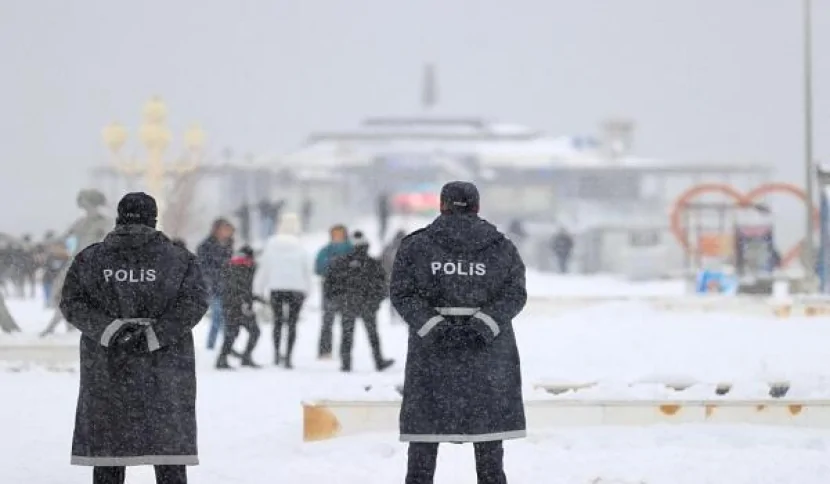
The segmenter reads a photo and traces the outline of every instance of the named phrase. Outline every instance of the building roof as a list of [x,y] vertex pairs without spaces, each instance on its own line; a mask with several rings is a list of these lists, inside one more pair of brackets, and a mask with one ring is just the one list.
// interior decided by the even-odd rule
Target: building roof
[[474,117],[376,117],[367,119],[355,129],[311,133],[302,147],[288,154],[274,158],[268,162],[285,167],[312,166],[331,168],[344,166],[365,165],[377,156],[401,154],[419,154],[459,156],[477,156],[484,165],[546,166],[581,157],[596,157],[590,154],[597,151],[599,143],[590,137],[551,136],[534,129],[517,124],[497,123]]

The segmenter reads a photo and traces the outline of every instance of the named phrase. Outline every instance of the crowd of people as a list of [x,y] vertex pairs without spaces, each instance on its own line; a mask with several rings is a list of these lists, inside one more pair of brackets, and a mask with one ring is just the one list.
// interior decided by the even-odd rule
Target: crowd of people
[[7,295],[13,295],[19,298],[37,298],[39,291],[47,307],[53,307],[52,287],[55,279],[70,259],[69,252],[65,242],[55,237],[54,232],[48,232],[40,242],[33,242],[31,235],[24,235],[18,239],[7,237],[0,238],[0,289]]
[[[234,249],[235,226],[229,219],[219,218],[213,224],[209,235],[195,250],[209,296],[208,350],[219,348],[216,369],[232,369],[230,362],[235,357],[243,367],[259,368],[252,356],[261,336],[255,304],[268,305],[272,315],[273,363],[289,369],[293,368],[293,355],[301,313],[311,291],[315,275],[320,281],[322,316],[318,347],[319,360],[333,359],[333,327],[338,318],[342,327],[339,356],[342,371],[351,371],[356,320],[361,320],[366,328],[376,368],[381,371],[391,366],[395,361],[383,357],[377,325],[378,310],[388,294],[388,281],[396,252],[406,232],[398,232],[378,260],[370,256],[368,239],[359,231],[351,234],[343,224],[330,228],[330,242],[319,250],[312,264],[301,237],[306,227],[295,213],[281,213],[272,236],[267,239],[261,252],[257,254],[247,245]],[[57,285],[58,293],[73,253],[84,247],[72,247],[73,238],[58,237],[51,230],[37,243],[28,234],[18,238],[0,236],[0,291],[16,298],[42,299],[46,308],[55,308],[55,315],[40,335],[45,337],[53,333],[64,317],[56,308],[60,297],[53,289]],[[241,329],[250,336],[243,352],[234,351],[234,345]],[[388,213],[380,217],[385,233]],[[184,240],[174,239],[173,243],[186,249]],[[390,317],[401,322],[393,309]],[[76,329],[71,325],[67,325],[69,332]]]
[[[301,312],[311,291],[314,275],[320,279],[321,309],[321,327],[318,346],[318,359],[332,360],[334,351],[333,331],[336,320],[340,319],[341,333],[339,357],[343,373],[352,371],[352,351],[357,320],[362,321],[368,336],[375,368],[380,372],[393,365],[395,360],[384,357],[377,323],[379,308],[388,295],[388,283],[396,250],[406,233],[398,232],[379,260],[369,255],[369,240],[361,230],[350,233],[345,225],[336,225],[330,229],[330,241],[317,252],[313,265],[301,239],[302,223],[297,214],[285,213],[280,217],[273,235],[267,239],[259,255],[248,244],[234,250],[235,227],[229,220],[222,218],[216,220],[208,237],[197,246],[196,253],[209,295],[210,321],[206,348],[213,350],[219,345],[216,369],[231,370],[234,357],[242,367],[259,368],[252,356],[261,336],[255,304],[267,304],[273,317],[272,336],[274,364],[289,369],[293,369],[293,358]],[[243,352],[234,351],[234,344],[243,328],[249,336]],[[224,342],[218,345],[221,334]]]

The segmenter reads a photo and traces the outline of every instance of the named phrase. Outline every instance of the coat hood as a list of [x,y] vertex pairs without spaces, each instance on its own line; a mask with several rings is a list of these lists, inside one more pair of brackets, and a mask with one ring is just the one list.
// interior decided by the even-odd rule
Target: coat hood
[[285,213],[280,218],[277,230],[277,235],[283,235],[298,236],[301,232],[301,226],[299,217],[293,213]]
[[439,216],[426,230],[428,237],[436,243],[452,252],[463,253],[479,252],[502,240],[504,237],[495,226],[474,214],[451,214]]
[[169,240],[163,233],[145,225],[134,225],[119,225],[106,236],[102,243],[117,250],[129,250],[139,248],[150,244]]

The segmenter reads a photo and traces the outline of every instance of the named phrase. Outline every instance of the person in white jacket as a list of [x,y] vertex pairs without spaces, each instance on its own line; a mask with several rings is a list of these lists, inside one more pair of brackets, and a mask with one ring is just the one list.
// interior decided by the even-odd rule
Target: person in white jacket
[[[281,217],[276,234],[269,238],[261,255],[254,281],[255,292],[271,302],[274,318],[273,339],[275,351],[274,361],[276,365],[283,364],[287,369],[292,369],[292,356],[300,313],[311,283],[311,269],[308,257],[300,239],[301,223],[296,214],[286,213]],[[285,324],[288,328],[287,346],[285,356],[281,357],[280,351],[282,335],[282,329]]]

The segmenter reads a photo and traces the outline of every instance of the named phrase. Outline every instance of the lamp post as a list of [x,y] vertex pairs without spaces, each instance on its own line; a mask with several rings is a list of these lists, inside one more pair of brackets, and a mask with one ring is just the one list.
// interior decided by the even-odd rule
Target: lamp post
[[154,97],[145,104],[142,111],[143,120],[139,130],[139,137],[147,152],[147,159],[144,163],[133,160],[125,160],[121,155],[121,151],[128,138],[127,128],[118,123],[112,123],[103,129],[102,134],[105,143],[113,156],[113,164],[118,171],[126,175],[142,175],[148,192],[157,200],[160,230],[166,209],[166,179],[169,174],[183,175],[197,169],[205,139],[205,134],[199,126],[191,126],[183,135],[186,154],[184,158],[172,163],[165,162],[165,154],[171,142],[172,135],[167,123],[167,106],[160,98]]
[[812,35],[811,0],[803,0],[802,14],[803,18],[803,87],[804,105],[803,109],[804,117],[804,154],[806,209],[806,232],[805,245],[803,249],[803,256],[809,291],[814,291],[818,289],[818,283],[815,272],[816,264],[816,250],[814,237],[815,227],[813,215],[815,180],[815,170],[813,156],[813,103],[812,80]]

